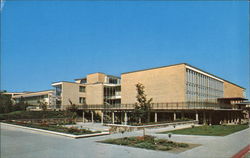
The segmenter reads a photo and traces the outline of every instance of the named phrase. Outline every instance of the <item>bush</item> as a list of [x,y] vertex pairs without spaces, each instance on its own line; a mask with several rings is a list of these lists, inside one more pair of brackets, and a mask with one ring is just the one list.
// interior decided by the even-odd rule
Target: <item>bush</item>
[[189,145],[184,143],[178,143],[177,146],[180,147],[185,148],[189,147]]
[[155,149],[156,148],[155,145],[152,144],[148,142],[144,142],[136,144],[133,146],[140,148],[151,149]]
[[183,143],[179,143],[171,141],[169,141],[165,139],[156,139],[156,138],[152,136],[146,135],[145,137],[141,136],[135,137],[127,137],[115,139],[109,139],[102,141],[101,142],[105,143],[123,145],[135,147],[148,149],[155,150],[160,150],[165,151],[173,149],[181,148],[185,148],[189,146],[188,144]]
[[62,111],[17,111],[8,113],[2,114],[0,114],[0,120],[6,120],[23,119],[35,119],[52,118],[75,118],[76,116],[76,114],[72,112]]
[[66,130],[70,133],[79,133],[81,130],[77,128],[73,127],[71,127]]

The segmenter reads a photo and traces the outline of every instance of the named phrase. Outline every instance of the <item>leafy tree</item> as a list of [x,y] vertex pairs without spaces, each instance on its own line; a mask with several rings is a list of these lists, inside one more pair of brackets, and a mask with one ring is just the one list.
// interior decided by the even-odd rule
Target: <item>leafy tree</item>
[[0,91],[0,113],[6,113],[11,112],[13,107],[12,108],[12,104],[11,95],[9,95],[3,94],[7,91]]
[[151,97],[148,101],[145,92],[145,88],[143,84],[139,83],[137,85],[136,83],[137,97],[136,95],[137,101],[135,105],[134,114],[134,118],[135,118],[137,122],[141,123],[142,122],[149,122],[150,120],[150,111],[151,103],[153,99]]
[[42,100],[38,100],[39,106],[43,111],[46,111],[47,110],[47,106],[48,106],[46,101],[44,99]]
[[77,112],[78,108],[77,105],[73,104],[71,100],[69,98],[68,102],[69,100],[70,106],[67,107],[67,111],[73,112]]

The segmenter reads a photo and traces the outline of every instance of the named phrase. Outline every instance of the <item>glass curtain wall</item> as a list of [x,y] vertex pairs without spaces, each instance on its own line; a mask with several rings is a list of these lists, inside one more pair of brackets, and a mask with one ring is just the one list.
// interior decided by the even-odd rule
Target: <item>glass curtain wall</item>
[[223,97],[223,82],[206,75],[200,73],[189,69],[186,69],[186,97],[187,101],[203,101],[216,102],[217,100],[217,98],[219,98]]
[[120,95],[121,87],[119,86],[105,86],[104,89],[104,104],[107,105],[116,105],[121,103]]

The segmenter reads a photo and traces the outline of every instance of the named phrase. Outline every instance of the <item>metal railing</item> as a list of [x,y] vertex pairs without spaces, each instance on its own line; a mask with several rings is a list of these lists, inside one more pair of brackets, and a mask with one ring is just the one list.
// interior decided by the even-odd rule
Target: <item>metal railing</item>
[[[232,109],[232,105],[231,104],[227,104],[210,102],[173,102],[169,103],[152,103],[150,108],[153,110],[174,110],[197,109],[206,109],[211,110],[224,109]],[[135,104],[120,104],[116,105],[85,105],[79,106],[80,109],[89,110],[131,110],[135,108]]]

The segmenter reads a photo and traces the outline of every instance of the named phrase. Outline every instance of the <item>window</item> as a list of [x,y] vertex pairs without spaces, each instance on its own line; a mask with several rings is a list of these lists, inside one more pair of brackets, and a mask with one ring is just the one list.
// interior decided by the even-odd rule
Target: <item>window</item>
[[79,103],[81,104],[85,104],[86,103],[86,99],[83,97],[79,97]]
[[79,92],[85,92],[85,86],[80,86],[79,88]]
[[112,84],[117,84],[117,82],[118,84],[117,79],[113,78],[109,78],[109,83]]

